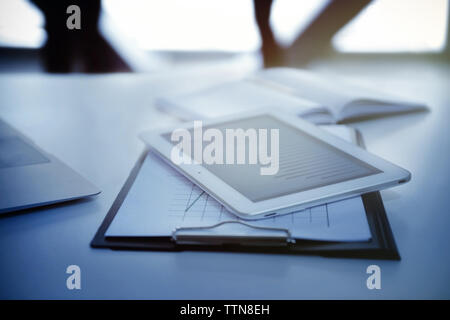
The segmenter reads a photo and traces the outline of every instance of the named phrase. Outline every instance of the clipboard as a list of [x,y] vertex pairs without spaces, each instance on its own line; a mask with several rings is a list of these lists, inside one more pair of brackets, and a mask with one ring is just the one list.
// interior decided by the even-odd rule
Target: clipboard
[[[303,240],[291,241],[289,230],[277,228],[263,227],[257,227],[243,221],[224,221],[211,226],[175,228],[170,237],[107,237],[105,234],[125,199],[135,180],[148,153],[146,148],[139,158],[105,218],[91,242],[91,248],[107,248],[115,250],[138,250],[171,251],[196,250],[207,251],[251,252],[268,253],[303,254],[337,257],[400,260],[400,256],[388,221],[380,193],[374,192],[364,194],[362,198],[372,239],[367,242],[338,242]],[[228,223],[238,223],[246,227],[263,229],[273,234],[263,237],[251,237],[245,238],[213,236],[199,236],[189,232],[201,229],[216,229]],[[364,148],[364,145],[361,134],[357,130],[357,144]]]

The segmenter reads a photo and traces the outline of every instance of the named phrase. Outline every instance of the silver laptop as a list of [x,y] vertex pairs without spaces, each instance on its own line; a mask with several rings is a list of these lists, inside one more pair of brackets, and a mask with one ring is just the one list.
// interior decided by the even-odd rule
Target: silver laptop
[[56,158],[42,150],[26,137],[0,119],[0,213],[15,211],[32,207],[51,204],[64,201],[77,199],[98,194],[100,190]]

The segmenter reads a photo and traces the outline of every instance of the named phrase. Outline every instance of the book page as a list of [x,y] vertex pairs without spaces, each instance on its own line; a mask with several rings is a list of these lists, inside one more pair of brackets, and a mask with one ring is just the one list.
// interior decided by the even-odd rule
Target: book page
[[156,102],[157,107],[184,120],[212,118],[234,114],[265,108],[271,109],[300,116],[309,121],[317,124],[334,123],[344,119],[375,114],[385,114],[426,109],[425,104],[418,102],[414,102],[348,82],[330,75],[321,75],[306,70],[287,68],[272,68],[262,70],[241,80],[224,83],[202,90],[182,95],[161,97]]
[[274,68],[261,71],[248,78],[250,81],[254,81],[262,86],[267,86],[276,85],[283,89],[283,92],[288,93],[292,96],[309,100],[317,103],[327,108],[334,118],[337,118],[341,109],[346,105],[352,101],[353,97],[347,90],[343,90],[339,81],[326,80],[321,76],[314,73],[298,69],[280,68]]
[[318,103],[326,107],[333,116],[336,121],[354,117],[385,113],[400,112],[427,108],[423,103],[409,101],[391,94],[380,92],[376,90],[359,85],[355,85],[347,81],[342,80],[329,75],[321,75],[311,72],[299,69],[281,68],[274,68],[261,71],[249,78],[259,83],[268,85],[275,84],[280,87],[284,87],[283,91],[288,92],[292,95]]
[[332,118],[327,110],[318,103],[307,100],[297,96],[290,95],[285,92],[281,91],[279,87],[273,85],[269,86],[262,86],[261,84],[246,80],[229,82],[203,90],[184,95],[169,97],[164,97],[157,100],[157,106],[164,111],[175,113],[185,120],[212,118],[256,110],[263,108],[277,110],[299,116],[314,114],[320,115],[320,123],[328,122],[333,122]]

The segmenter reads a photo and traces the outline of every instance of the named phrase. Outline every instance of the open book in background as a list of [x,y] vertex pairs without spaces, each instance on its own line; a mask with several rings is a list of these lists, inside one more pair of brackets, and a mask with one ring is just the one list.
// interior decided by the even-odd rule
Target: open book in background
[[164,111],[175,114],[185,120],[211,118],[263,108],[271,108],[300,116],[314,123],[336,123],[347,119],[427,109],[424,104],[404,99],[370,89],[352,85],[341,80],[333,79],[318,75],[304,70],[288,68],[273,68],[260,71],[241,80],[222,84],[206,89],[178,96],[160,97],[157,101],[157,106]]

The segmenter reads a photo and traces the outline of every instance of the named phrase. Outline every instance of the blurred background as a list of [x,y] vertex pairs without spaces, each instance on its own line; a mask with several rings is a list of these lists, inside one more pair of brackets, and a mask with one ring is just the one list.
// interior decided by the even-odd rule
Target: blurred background
[[[210,65],[223,64],[238,68],[256,68],[277,66],[308,67],[325,62],[336,62],[340,65],[350,61],[395,64],[399,61],[412,61],[420,63],[448,63],[450,54],[449,43],[449,0],[443,0],[308,0],[304,1],[292,0],[132,0],[125,1],[117,0],[90,1],[0,0],[0,72],[104,73],[109,72],[151,72],[197,64]],[[66,8],[72,4],[77,4],[81,9],[82,30],[67,30],[66,25],[67,16]]]

